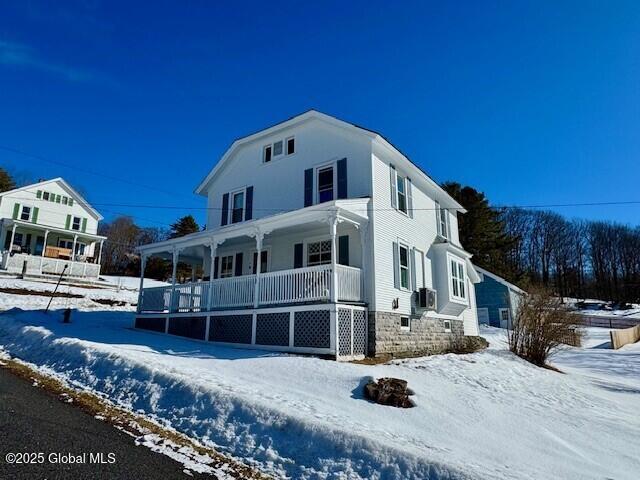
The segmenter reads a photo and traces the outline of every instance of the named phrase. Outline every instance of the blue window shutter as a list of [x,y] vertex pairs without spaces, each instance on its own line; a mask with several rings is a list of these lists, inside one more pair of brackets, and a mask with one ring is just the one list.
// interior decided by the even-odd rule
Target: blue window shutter
[[410,218],[414,217],[413,207],[412,188],[412,184],[411,180],[407,176],[405,185],[406,189],[407,199],[407,210]]
[[19,203],[15,203],[14,205],[12,218],[14,219],[18,219],[18,217],[20,209],[20,205]]
[[217,279],[219,275],[219,258],[217,255],[214,260],[214,279]]
[[229,195],[230,194],[226,193],[223,196],[222,200],[221,221],[221,226],[227,225],[228,221],[229,199]]
[[338,264],[349,266],[349,235],[338,236]]
[[393,208],[397,208],[397,191],[396,176],[396,172],[395,167],[391,164],[389,165],[390,169],[390,178],[391,200],[391,205]]
[[343,158],[337,162],[337,199],[344,199],[348,198],[347,179],[347,159]]
[[393,268],[394,286],[396,289],[400,289],[399,274],[399,258],[398,243],[393,241]]
[[307,207],[313,205],[313,169],[306,169],[304,173],[304,206]]
[[294,245],[294,268],[302,268],[303,264],[303,243],[299,243]]
[[240,252],[235,254],[234,275],[237,276],[241,276],[243,271],[243,254],[244,253]]
[[245,220],[251,220],[252,218],[253,202],[253,186],[249,186],[246,190],[245,216]]

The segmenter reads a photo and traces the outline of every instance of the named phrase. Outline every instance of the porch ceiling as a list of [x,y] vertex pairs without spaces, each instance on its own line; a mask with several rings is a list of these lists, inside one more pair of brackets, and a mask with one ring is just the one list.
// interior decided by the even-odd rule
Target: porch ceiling
[[316,224],[316,226],[326,225],[331,218],[337,217],[338,221],[344,221],[358,226],[365,225],[368,221],[368,211],[369,197],[360,199],[338,200],[308,207],[294,211],[274,215],[242,223],[229,225],[215,229],[207,230],[182,237],[139,247],[139,252],[144,255],[158,255],[178,249],[187,256],[192,252],[201,254],[199,249],[209,245],[213,242],[226,245],[243,243],[261,233],[267,235],[275,231],[279,233],[291,232],[303,226]]
[[14,224],[18,227],[22,227],[25,229],[34,230],[43,232],[48,231],[51,233],[56,233],[66,235],[77,235],[79,239],[89,239],[93,241],[101,240],[105,240],[107,237],[99,235],[83,232],[64,229],[20,220],[10,219],[4,219],[3,225],[4,223],[10,229]]

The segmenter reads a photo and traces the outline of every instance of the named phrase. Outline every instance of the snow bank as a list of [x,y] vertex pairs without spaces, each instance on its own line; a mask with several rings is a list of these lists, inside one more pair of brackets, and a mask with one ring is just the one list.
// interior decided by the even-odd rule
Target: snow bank
[[[491,349],[472,355],[446,355],[401,361],[375,366],[340,363],[315,358],[227,348],[126,329],[132,323],[132,315],[120,312],[75,312],[72,324],[61,324],[59,311],[51,315],[13,310],[0,315],[0,343],[7,352],[57,375],[80,387],[89,388],[134,411],[140,411],[203,442],[277,476],[297,478],[427,478],[569,479],[634,478],[640,464],[636,454],[638,428],[637,403],[640,381],[616,372],[612,364],[610,376],[593,377],[591,372],[564,375],[531,366],[499,346],[500,329],[489,330]],[[372,404],[362,398],[361,388],[368,377],[393,376],[406,379],[415,393],[416,409],[398,409]],[[640,368],[640,358],[627,353],[628,361]]]

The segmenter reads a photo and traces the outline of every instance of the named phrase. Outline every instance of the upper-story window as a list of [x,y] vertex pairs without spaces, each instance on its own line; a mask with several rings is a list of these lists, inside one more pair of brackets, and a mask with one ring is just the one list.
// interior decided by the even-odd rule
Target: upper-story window
[[466,300],[466,292],[465,281],[464,264],[460,261],[454,258],[450,258],[450,275],[452,287],[452,297],[459,300]]
[[28,206],[23,205],[21,210],[20,219],[21,220],[26,221],[30,221],[31,219],[32,212],[32,208]]
[[317,170],[317,181],[318,203],[321,203],[333,200],[335,198],[334,191],[334,168],[332,164],[331,166],[322,167]]
[[448,212],[446,208],[442,208],[438,202],[436,202],[436,211],[437,231],[440,236],[446,239],[450,239],[449,230],[450,230],[449,225]]
[[407,213],[407,209],[406,186],[406,179],[400,175],[396,175],[397,181],[396,179],[397,187],[397,209],[404,213]]
[[50,196],[49,192],[45,192],[47,191],[43,192],[43,200],[49,200],[49,196]]
[[80,217],[73,216],[72,219],[71,229],[74,230],[78,231],[81,229],[81,225],[82,221]]
[[245,203],[245,191],[244,190],[232,194],[231,215],[231,223],[238,223],[244,221]]
[[409,178],[398,173],[393,165],[390,165],[391,204],[393,208],[413,218],[412,182]]
[[279,140],[267,145],[263,146],[263,162],[268,163],[282,156],[286,153],[286,155],[292,155],[295,151],[295,137],[290,137],[285,140]]

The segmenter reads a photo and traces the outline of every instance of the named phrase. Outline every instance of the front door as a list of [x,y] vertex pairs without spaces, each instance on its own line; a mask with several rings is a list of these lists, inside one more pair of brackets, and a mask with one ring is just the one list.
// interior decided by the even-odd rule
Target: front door
[[[268,250],[261,250],[261,261],[260,270],[262,274],[268,272]],[[252,259],[252,273],[255,274],[257,273],[257,252],[254,252]]]
[[510,313],[508,308],[500,308],[499,310],[500,328],[504,328],[505,329],[510,328]]
[[40,236],[37,236],[36,241],[34,252],[34,255],[42,255],[44,248],[44,237]]

